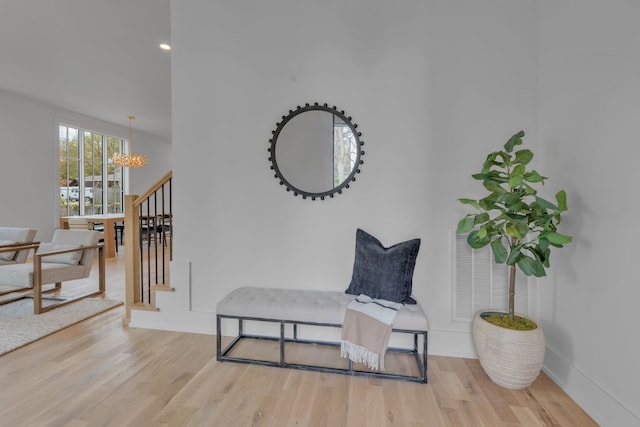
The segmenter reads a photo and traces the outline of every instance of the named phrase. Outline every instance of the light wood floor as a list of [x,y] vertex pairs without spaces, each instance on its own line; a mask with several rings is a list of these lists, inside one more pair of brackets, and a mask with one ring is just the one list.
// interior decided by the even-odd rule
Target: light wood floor
[[[121,323],[123,308],[119,307],[0,357],[0,426],[261,426],[596,426],[595,422],[543,373],[530,388],[522,391],[511,391],[495,385],[485,375],[476,360],[429,356],[429,384],[421,384],[229,363],[218,363],[215,359],[215,341],[213,336],[126,328]],[[123,259],[121,255],[107,263],[108,297],[115,298],[123,296]]]

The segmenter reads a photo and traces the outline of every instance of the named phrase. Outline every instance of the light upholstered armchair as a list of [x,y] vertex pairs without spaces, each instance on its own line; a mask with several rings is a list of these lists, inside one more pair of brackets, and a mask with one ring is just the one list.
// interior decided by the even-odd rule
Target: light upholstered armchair
[[[33,248],[32,244],[36,234],[36,229],[9,227],[0,227],[0,265],[19,264],[26,262],[29,253]],[[0,296],[17,291],[11,287],[0,290]]]
[[0,265],[23,263],[26,261],[30,250],[29,249],[17,250],[10,250],[11,247],[20,246],[26,243],[32,243],[36,234],[36,229],[9,227],[0,227],[0,249],[7,249],[7,250],[0,252]]
[[[37,250],[33,256],[33,263],[6,265],[0,266],[0,284],[25,289],[33,288],[33,293],[15,298],[34,297],[34,313],[39,314],[50,310],[61,305],[75,301],[79,299],[104,293],[105,289],[105,263],[103,245],[98,243],[99,233],[92,230],[55,230],[51,243],[32,244],[32,248]],[[90,273],[97,248],[99,256],[99,290],[71,297],[57,296],[47,298],[57,300],[57,303],[43,307],[43,285],[56,284],[52,290],[60,289],[63,282],[87,278]]]

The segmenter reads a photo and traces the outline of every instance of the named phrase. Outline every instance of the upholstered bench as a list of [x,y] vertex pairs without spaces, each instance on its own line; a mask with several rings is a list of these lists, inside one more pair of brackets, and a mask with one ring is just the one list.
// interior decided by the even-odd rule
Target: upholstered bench
[[[217,360],[257,364],[271,366],[355,375],[362,375],[427,383],[427,337],[429,325],[428,320],[420,304],[406,304],[399,311],[393,326],[393,334],[410,334],[413,339],[413,347],[388,347],[387,352],[409,353],[417,364],[417,375],[399,374],[355,368],[350,360],[345,361],[348,367],[331,367],[287,361],[287,343],[340,346],[339,342],[304,339],[299,337],[299,325],[341,328],[346,308],[356,296],[337,291],[324,291],[242,287],[231,292],[217,304],[216,311],[217,334],[216,339]],[[233,356],[232,351],[240,341],[247,339],[271,340],[279,342],[279,360],[266,360],[258,358]],[[245,331],[245,321],[270,322],[279,324],[280,330],[279,336],[270,336],[250,334]],[[237,319],[237,334],[226,347],[222,348],[223,319]]]

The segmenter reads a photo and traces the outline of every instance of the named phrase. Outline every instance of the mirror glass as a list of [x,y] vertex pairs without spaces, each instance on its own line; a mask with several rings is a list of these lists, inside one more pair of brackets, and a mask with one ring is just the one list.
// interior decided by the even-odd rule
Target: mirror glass
[[356,130],[357,126],[343,111],[338,111],[336,107],[316,104],[312,105],[307,104],[303,107],[298,106],[296,110],[290,110],[288,115],[282,117],[282,122],[277,124],[270,142],[269,159],[272,163],[271,169],[275,171],[275,178],[290,191],[305,198],[310,197],[313,201],[317,198],[333,197],[336,193],[340,194],[344,188],[349,188],[350,183],[355,180],[355,175],[360,172],[359,166],[363,163],[361,157],[364,153],[362,146],[361,133]]

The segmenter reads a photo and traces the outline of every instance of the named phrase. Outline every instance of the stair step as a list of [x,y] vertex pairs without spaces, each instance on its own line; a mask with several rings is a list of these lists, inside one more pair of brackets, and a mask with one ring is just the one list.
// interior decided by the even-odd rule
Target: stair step
[[168,292],[172,292],[176,290],[170,286],[165,284],[159,284],[157,285],[152,285],[151,288],[152,291]]
[[153,305],[145,303],[136,303],[130,308],[134,310],[151,311],[159,311],[159,309]]

